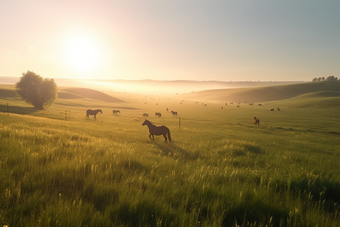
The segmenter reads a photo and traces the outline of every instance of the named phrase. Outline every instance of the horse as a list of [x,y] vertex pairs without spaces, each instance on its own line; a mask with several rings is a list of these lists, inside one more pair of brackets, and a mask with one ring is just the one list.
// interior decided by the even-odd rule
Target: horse
[[271,109],[271,111],[274,111],[274,109]]
[[280,109],[281,108],[277,107],[277,110],[280,111]]
[[148,117],[150,115],[147,113],[143,113],[143,117]]
[[142,124],[142,126],[147,125],[149,129],[149,138],[154,141],[154,135],[163,135],[165,139],[164,143],[168,142],[167,141],[167,137],[166,134],[168,134],[169,143],[170,141],[171,143],[170,129],[165,126],[158,126],[154,125],[149,121],[145,119],[145,120]]
[[162,116],[161,113],[157,112],[156,111],[155,116],[161,117]]
[[120,110],[113,110],[113,114],[120,113]]
[[102,114],[102,110],[100,109],[93,110],[89,109],[86,111],[86,117],[89,118],[89,115],[94,115],[94,119],[96,119],[96,116],[98,112],[101,112]]
[[254,125],[258,125],[259,127],[260,120],[258,118],[254,117]]
[[176,115],[176,117],[178,113],[174,111],[171,111],[172,115]]

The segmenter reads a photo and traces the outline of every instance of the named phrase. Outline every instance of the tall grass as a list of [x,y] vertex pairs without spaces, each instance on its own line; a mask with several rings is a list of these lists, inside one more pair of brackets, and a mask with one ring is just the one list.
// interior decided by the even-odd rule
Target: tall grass
[[[339,124],[336,118],[337,109],[331,108],[323,109],[318,106],[298,107],[298,100],[267,103],[262,106],[252,106],[242,103],[238,109],[234,104],[220,109],[221,103],[210,103],[206,106],[192,101],[140,96],[129,97],[125,94],[128,102],[120,105],[122,114],[112,115],[112,109],[118,107],[113,104],[88,100],[60,100],[48,110],[32,111],[29,115],[13,114],[24,108],[18,100],[2,99],[3,103],[11,101],[14,110],[11,114],[0,113],[0,225],[19,226],[338,226],[339,220],[340,187],[339,166]],[[163,138],[156,136],[154,142],[148,139],[148,129],[142,126],[144,112],[150,113],[149,120],[156,124],[164,124],[170,128],[173,142],[165,145]],[[103,114],[99,114],[96,120],[85,118],[85,110],[93,106],[103,109]],[[166,112],[166,108],[180,112],[181,124],[179,128],[179,119]],[[260,127],[256,127],[251,123],[254,116],[260,118]],[[156,111],[162,112],[162,119],[151,115]],[[275,106],[280,106],[281,112],[269,110]],[[67,122],[64,117],[66,108],[69,112]]]

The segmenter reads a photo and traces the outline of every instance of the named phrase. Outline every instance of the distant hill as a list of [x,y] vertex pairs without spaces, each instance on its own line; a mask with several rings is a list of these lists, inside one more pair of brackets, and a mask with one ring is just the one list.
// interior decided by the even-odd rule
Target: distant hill
[[[68,88],[59,88],[58,91],[58,99],[77,99],[88,98],[100,101],[109,102],[119,103],[124,102],[123,100],[116,98],[102,92],[96,90],[85,88],[70,87]],[[17,96],[14,90],[15,90],[15,86],[13,85],[1,85],[0,88],[0,98],[13,98],[17,97]]]
[[[195,92],[204,90],[215,89],[246,88],[251,87],[261,87],[278,85],[304,83],[300,81],[228,81],[230,82],[222,81],[206,81],[184,80],[113,80],[83,80],[60,78],[54,78],[55,81],[59,87],[68,87],[70,84],[74,87],[88,88],[91,89],[104,91],[122,92],[137,93],[150,94],[165,95],[182,93]],[[0,77],[0,84],[14,84],[21,79],[18,77]]]
[[310,107],[326,109],[324,108],[337,108],[337,110],[340,106],[340,91],[319,91],[321,92],[316,92],[303,94],[293,98],[285,100],[286,105],[289,106],[296,108],[310,108]]
[[91,89],[85,88],[60,88],[58,92],[58,98],[63,99],[73,99],[88,98],[106,102],[116,102],[114,103],[121,102],[125,102],[122,100],[118,99],[99,91]]
[[318,92],[325,92],[321,94],[335,94],[326,92],[336,92],[340,91],[340,82],[325,82],[313,82],[293,84],[272,86],[260,87],[245,88],[227,89],[218,89],[195,92],[190,93],[181,95],[181,98],[185,99],[201,101],[211,101],[234,102],[258,102],[271,101],[282,100],[292,98],[304,94]]

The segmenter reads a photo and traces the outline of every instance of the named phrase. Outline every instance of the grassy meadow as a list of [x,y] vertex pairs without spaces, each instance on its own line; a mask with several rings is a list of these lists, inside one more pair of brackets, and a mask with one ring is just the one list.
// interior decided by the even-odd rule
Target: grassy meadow
[[[196,100],[192,93],[189,97],[178,95],[163,96],[128,93],[102,92],[77,88],[59,88],[59,97],[52,106],[44,110],[37,110],[17,98],[11,85],[0,85],[0,226],[199,226],[300,226],[336,227],[340,221],[340,125],[339,120],[340,90],[326,89],[310,92],[287,99],[249,103],[243,95],[240,103],[230,100]],[[171,131],[172,143],[164,143],[163,136],[156,136],[154,142],[150,140],[147,126],[141,126],[144,120],[143,113],[150,113],[147,119],[157,125],[166,125]],[[102,109],[103,113],[97,115],[97,120],[84,118],[88,108]],[[253,126],[253,116],[260,118],[260,126]],[[170,110],[178,111],[178,117],[171,115]],[[163,117],[155,117],[154,112],[161,112]],[[119,109],[121,113],[113,114],[112,109]]]

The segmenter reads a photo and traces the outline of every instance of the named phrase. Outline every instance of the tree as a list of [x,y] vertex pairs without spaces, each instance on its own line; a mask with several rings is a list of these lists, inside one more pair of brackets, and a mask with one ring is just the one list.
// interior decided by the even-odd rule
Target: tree
[[57,96],[57,86],[53,79],[44,78],[44,79],[40,76],[31,71],[27,71],[26,73],[22,73],[22,78],[21,76],[20,81],[16,83],[16,92],[18,96],[22,98],[26,102],[32,104],[35,108],[39,109],[43,109],[49,106],[56,100]]
[[336,76],[335,78],[333,74],[332,76],[328,76],[326,79],[326,81],[337,81],[338,79]]

